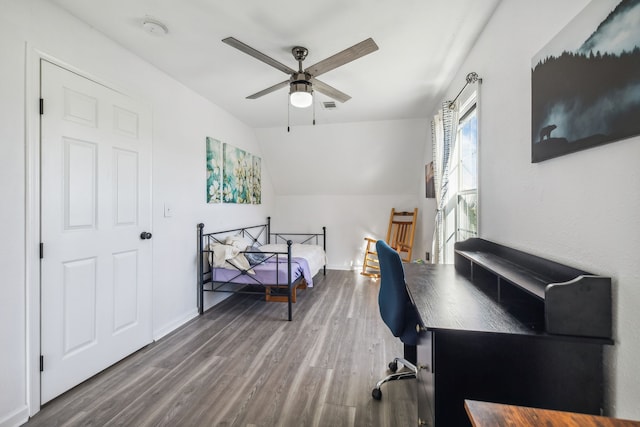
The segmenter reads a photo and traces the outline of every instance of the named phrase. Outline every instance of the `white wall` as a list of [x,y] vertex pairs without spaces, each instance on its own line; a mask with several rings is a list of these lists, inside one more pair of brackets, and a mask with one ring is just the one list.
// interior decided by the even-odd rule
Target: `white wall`
[[544,1],[509,0],[502,2],[447,93],[453,97],[464,82],[464,75],[474,70],[482,77],[480,117],[480,232],[482,237],[595,273],[613,277],[615,346],[606,348],[606,412],[617,417],[640,419],[640,370],[637,363],[640,349],[640,270],[637,259],[640,252],[640,232],[637,213],[640,209],[640,171],[637,166],[640,155],[640,138],[636,137],[536,164],[530,163],[531,58],[577,14],[584,8],[588,0]]
[[[211,136],[261,156],[254,132],[236,119],[120,47],[50,3],[38,0],[0,0],[0,122],[0,198],[3,208],[0,213],[0,275],[2,294],[0,303],[0,426],[13,426],[25,421],[28,411],[26,351],[27,341],[27,291],[25,243],[26,212],[25,203],[26,192],[25,75],[33,70],[25,70],[27,52],[34,48],[76,67],[90,75],[111,83],[150,104],[153,110],[153,294],[154,337],[161,336],[196,314],[196,224],[203,221],[210,230],[263,222],[268,214],[273,215],[274,197],[267,166],[263,161],[263,204],[256,206],[222,205],[207,205],[205,198],[205,136]],[[172,217],[164,218],[164,203],[170,203],[175,211]],[[29,100],[29,105],[37,101],[37,97]]]
[[[25,187],[24,172],[25,168],[24,123],[24,46],[11,37],[7,38],[4,34],[16,31],[17,22],[5,22],[5,5],[0,3],[0,56],[2,63],[0,70],[0,197],[1,202],[0,217],[0,286],[2,294],[0,301],[0,364],[4,368],[0,370],[0,426],[5,421],[14,425],[26,414],[26,359],[25,318],[26,314],[25,299],[25,244],[24,237]],[[10,66],[5,63],[6,59],[14,58],[15,66]]]
[[290,134],[283,128],[261,128],[256,131],[265,160],[269,164],[276,193],[276,213],[273,230],[315,231],[326,225],[328,237],[327,251],[330,268],[345,269],[361,267],[364,253],[364,237],[386,238],[390,209],[411,210],[418,206],[419,214],[414,258],[425,258],[425,248],[430,249],[433,224],[433,208],[422,211],[425,205],[424,173],[426,156],[430,159],[427,132],[430,127],[428,120],[419,119],[292,127]]

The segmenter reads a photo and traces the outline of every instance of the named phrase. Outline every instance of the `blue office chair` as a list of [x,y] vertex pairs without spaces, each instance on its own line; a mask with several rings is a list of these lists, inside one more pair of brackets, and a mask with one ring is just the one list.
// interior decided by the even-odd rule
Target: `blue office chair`
[[[418,334],[416,328],[419,322],[417,313],[409,297],[406,287],[402,262],[398,253],[382,240],[377,240],[376,249],[379,261],[381,280],[378,300],[381,317],[395,337],[399,338],[404,344],[405,358],[396,357],[388,366],[392,374],[378,382],[372,392],[372,397],[377,400],[381,400],[382,394],[380,387],[386,382],[401,379],[415,378],[417,372],[416,365],[416,349]],[[399,363],[409,370],[397,372]]]

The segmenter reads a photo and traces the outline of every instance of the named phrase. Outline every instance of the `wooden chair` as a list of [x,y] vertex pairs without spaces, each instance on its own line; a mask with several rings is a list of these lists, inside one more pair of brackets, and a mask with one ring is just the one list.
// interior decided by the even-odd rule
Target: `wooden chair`
[[[403,261],[407,262],[411,261],[418,210],[417,208],[410,212],[397,212],[392,207],[390,217],[388,230],[385,242],[398,253]],[[365,241],[367,242],[361,274],[367,276],[376,278],[380,276],[380,269],[377,254],[375,248],[377,239],[365,237]]]

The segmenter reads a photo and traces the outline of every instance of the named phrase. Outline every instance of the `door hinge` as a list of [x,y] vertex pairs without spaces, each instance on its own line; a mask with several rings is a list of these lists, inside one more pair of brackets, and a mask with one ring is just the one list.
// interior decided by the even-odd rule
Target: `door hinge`
[[43,98],[40,98],[39,101],[39,107],[40,115],[43,115],[44,111],[44,102]]
[[43,243],[40,243],[39,249],[39,253],[40,259],[43,259],[44,253],[44,248]]
[[42,355],[40,355],[40,372],[43,372],[44,368],[44,356]]

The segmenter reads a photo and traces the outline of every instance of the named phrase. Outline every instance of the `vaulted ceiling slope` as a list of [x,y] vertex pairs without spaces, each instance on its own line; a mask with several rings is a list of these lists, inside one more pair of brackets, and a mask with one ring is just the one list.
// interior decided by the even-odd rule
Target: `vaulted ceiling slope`
[[[370,37],[378,44],[379,50],[324,74],[322,81],[350,95],[352,99],[344,103],[337,102],[336,110],[324,110],[322,103],[332,99],[315,92],[315,117],[318,124],[402,119],[426,117],[432,110],[495,9],[500,0],[352,0],[326,0],[311,2],[288,0],[247,0],[239,1],[217,0],[50,0],[169,75],[254,128],[287,126],[287,87],[254,100],[245,97],[287,79],[282,72],[221,42],[222,38],[233,37],[288,66],[297,69],[297,65],[291,54],[291,47],[298,45],[310,50],[305,65],[313,64]],[[142,25],[145,18],[152,18],[165,24],[169,32],[163,37],[144,31]],[[313,108],[301,110],[290,108],[291,124],[311,124]]]

